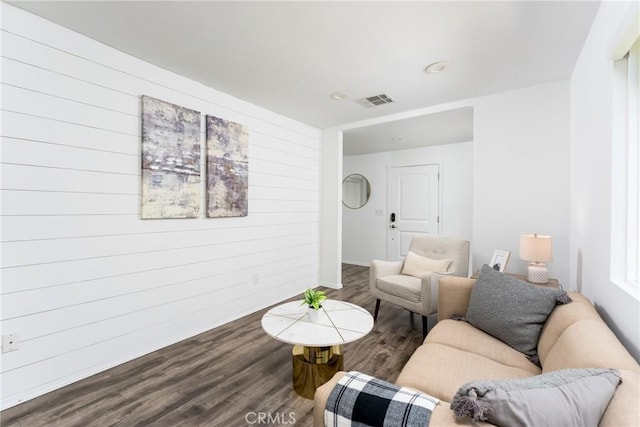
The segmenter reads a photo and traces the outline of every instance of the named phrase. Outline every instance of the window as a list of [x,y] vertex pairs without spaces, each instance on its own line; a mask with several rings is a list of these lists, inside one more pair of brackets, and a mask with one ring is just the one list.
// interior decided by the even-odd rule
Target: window
[[612,197],[612,280],[638,297],[640,291],[640,131],[640,38],[636,38],[631,47],[624,55],[614,63],[615,82],[614,103],[614,115]]

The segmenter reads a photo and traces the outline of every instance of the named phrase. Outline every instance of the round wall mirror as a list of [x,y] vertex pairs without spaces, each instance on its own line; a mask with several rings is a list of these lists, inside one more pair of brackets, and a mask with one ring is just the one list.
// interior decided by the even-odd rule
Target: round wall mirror
[[352,209],[357,209],[363,207],[368,201],[370,197],[370,185],[366,177],[360,174],[350,174],[342,181],[342,201],[345,206]]

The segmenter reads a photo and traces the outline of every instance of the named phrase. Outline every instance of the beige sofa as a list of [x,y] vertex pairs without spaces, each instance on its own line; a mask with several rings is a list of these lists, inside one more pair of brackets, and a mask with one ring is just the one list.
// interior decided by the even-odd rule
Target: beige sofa
[[[617,368],[623,378],[600,422],[600,426],[623,427],[640,427],[640,367],[602,320],[589,300],[580,294],[570,293],[573,303],[556,307],[545,324],[538,342],[538,352],[542,369],[532,363],[522,354],[500,341],[465,322],[450,319],[452,314],[466,314],[474,279],[455,277],[444,277],[440,279],[438,309],[438,322],[427,336],[423,344],[414,353],[397,378],[396,384],[413,388],[438,398],[442,401],[432,413],[430,426],[491,425],[486,423],[472,423],[469,417],[456,420],[449,404],[459,387],[470,381],[527,377],[556,370],[572,368]],[[332,380],[317,389],[315,396],[314,426],[323,426],[324,407],[330,391],[344,373],[338,373]],[[374,376],[376,372],[365,372]]]

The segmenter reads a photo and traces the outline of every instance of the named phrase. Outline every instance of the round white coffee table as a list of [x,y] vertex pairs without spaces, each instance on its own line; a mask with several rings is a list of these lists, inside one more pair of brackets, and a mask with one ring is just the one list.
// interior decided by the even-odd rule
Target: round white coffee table
[[299,301],[284,303],[269,310],[262,318],[262,326],[266,333],[278,340],[294,345],[293,352],[293,388],[301,396],[313,399],[316,388],[325,383],[337,372],[343,369],[342,345],[356,340],[368,334],[373,328],[373,318],[367,310],[354,304],[333,300],[325,300],[319,314],[318,322],[311,322],[308,317],[308,307]]

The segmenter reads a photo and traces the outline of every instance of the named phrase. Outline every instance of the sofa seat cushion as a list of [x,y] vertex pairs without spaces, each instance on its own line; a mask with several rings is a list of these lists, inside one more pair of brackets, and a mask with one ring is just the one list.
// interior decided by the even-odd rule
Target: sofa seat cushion
[[382,292],[404,299],[418,303],[421,301],[421,279],[412,276],[404,275],[391,275],[389,276],[385,276],[377,279],[377,288]]
[[466,383],[478,380],[516,378],[528,377],[534,375],[530,370],[508,366],[486,357],[443,344],[427,342],[419,347],[411,357],[401,372],[396,381],[398,385],[414,388],[439,399],[450,402],[460,387]]
[[524,370],[531,373],[531,375],[536,375],[540,373],[540,368],[528,360],[526,356],[494,337],[476,328],[465,322],[450,320],[442,320],[435,325],[426,338],[425,343],[437,343],[461,350],[479,355],[494,361],[503,365]]

